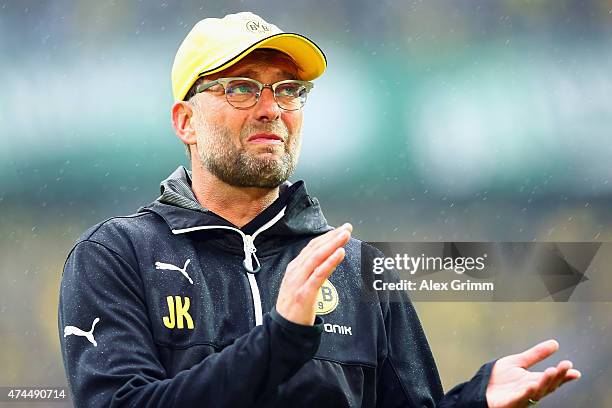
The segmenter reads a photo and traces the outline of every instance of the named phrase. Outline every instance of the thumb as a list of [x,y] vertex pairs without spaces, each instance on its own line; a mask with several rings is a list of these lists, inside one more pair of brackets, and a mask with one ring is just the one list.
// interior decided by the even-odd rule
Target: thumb
[[538,344],[527,350],[521,353],[510,356],[511,362],[523,368],[527,368],[545,359],[554,353],[559,349],[559,343],[555,340],[548,340]]

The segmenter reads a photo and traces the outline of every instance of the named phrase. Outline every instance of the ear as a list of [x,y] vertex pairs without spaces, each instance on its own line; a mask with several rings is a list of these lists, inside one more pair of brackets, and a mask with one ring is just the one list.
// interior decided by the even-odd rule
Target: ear
[[171,111],[172,124],[178,138],[184,143],[188,145],[195,145],[197,141],[196,133],[191,122],[193,115],[193,111],[189,103],[180,100],[173,105]]

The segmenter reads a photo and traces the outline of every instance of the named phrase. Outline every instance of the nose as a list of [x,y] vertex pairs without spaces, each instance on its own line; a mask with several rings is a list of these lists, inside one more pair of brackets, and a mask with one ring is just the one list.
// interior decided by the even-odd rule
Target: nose
[[274,94],[270,88],[264,88],[262,91],[258,101],[254,108],[255,112],[254,111],[255,116],[258,121],[267,122],[275,121],[280,118],[281,109],[274,98]]

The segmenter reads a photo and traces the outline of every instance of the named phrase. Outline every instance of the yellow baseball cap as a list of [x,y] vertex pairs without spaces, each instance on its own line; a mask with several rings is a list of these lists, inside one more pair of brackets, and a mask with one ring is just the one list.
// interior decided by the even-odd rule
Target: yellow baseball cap
[[320,76],[326,68],[326,59],[321,49],[313,42],[300,34],[292,33],[285,33],[276,26],[265,21],[250,11],[227,15],[222,18],[207,18],[198,22],[188,34],[180,46],[175,57],[171,75],[174,101],[182,100],[198,77],[215,73],[224,70],[239,61],[255,49],[266,48],[278,50],[290,56],[297,64],[300,71],[300,78],[304,80],[312,80]]

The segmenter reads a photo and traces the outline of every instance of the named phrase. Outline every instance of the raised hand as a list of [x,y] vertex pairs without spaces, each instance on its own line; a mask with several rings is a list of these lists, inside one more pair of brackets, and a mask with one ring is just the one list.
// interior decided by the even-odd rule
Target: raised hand
[[281,284],[276,305],[277,312],[286,319],[297,324],[308,325],[313,325],[315,318],[315,304],[317,294],[325,280],[335,269],[344,258],[345,254],[343,246],[349,241],[352,230],[351,224],[346,224],[311,240],[298,256],[289,263]]
[[532,405],[553,391],[566,382],[580,378],[581,374],[578,370],[572,368],[572,361],[563,360],[555,367],[549,367],[543,372],[531,372],[526,369],[547,358],[558,350],[559,344],[554,340],[547,340],[521,353],[504,357],[498,360],[494,365],[486,392],[486,396],[489,408],[520,408]]

